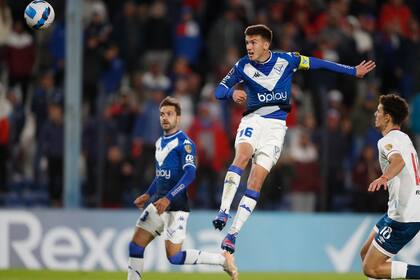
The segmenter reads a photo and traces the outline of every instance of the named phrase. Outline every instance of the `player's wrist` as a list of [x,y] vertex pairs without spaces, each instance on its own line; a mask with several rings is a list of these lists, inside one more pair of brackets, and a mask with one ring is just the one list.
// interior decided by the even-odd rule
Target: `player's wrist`
[[391,179],[387,177],[388,176],[382,175],[379,177],[382,178],[386,180],[387,181],[389,181]]

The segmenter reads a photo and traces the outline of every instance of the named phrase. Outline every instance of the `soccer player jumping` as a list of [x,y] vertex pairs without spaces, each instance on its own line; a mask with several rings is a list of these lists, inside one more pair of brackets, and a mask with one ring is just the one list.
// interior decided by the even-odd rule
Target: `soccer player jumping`
[[[217,229],[222,230],[227,222],[232,201],[239,185],[242,173],[251,158],[253,159],[252,165],[247,184],[247,189],[239,204],[236,215],[226,237],[222,242],[221,248],[233,253],[235,249],[236,236],[256,206],[262,185],[271,168],[276,164],[280,156],[287,127],[285,121],[290,108],[292,78],[295,70],[324,69],[361,78],[375,68],[375,63],[371,61],[361,63],[355,67],[349,66],[288,52],[271,52],[270,47],[272,39],[272,32],[267,26],[259,24],[247,27],[245,31],[245,40],[247,55],[240,59],[217,87],[215,92],[216,98],[221,100],[230,99],[240,104],[246,103],[247,107],[238,129],[235,141],[235,157],[225,176],[221,205],[219,212],[213,221],[213,225]],[[242,82],[246,91],[233,89],[235,85]]]
[[383,136],[378,142],[379,158],[380,166],[383,174],[369,185],[368,191],[372,192],[380,190],[381,188],[388,189],[389,194],[388,211],[377,223],[362,248],[361,255],[363,262],[363,271],[366,276],[377,279],[381,278],[392,279],[420,279],[420,266],[412,265],[398,261],[389,261],[397,253],[420,231],[420,169],[417,153],[408,135],[400,131],[400,126],[408,115],[408,106],[405,100],[394,94],[389,94],[380,97],[379,104],[375,113],[375,125],[381,132]]
[[164,133],[156,142],[156,176],[146,193],[138,197],[134,202],[138,208],[142,208],[147,201],[151,202],[144,210],[137,222],[134,235],[129,245],[128,280],[138,280],[142,278],[145,247],[158,235],[164,234],[166,252],[169,262],[176,265],[191,264],[202,264],[219,265],[230,275],[232,280],[237,280],[238,274],[232,255],[226,251],[221,254],[213,253],[191,249],[181,251],[183,242],[186,237],[186,228],[190,210],[188,205],[187,188],[195,178],[196,164],[195,145],[184,132],[180,131],[178,127],[181,114],[180,104],[175,98],[167,97],[160,103],[160,123]]

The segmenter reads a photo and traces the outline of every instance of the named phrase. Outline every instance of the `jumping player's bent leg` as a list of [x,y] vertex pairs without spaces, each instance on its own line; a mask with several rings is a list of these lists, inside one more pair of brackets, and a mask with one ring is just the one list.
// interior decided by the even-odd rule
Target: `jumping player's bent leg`
[[250,174],[248,180],[248,187],[246,191],[239,204],[238,209],[233,222],[231,226],[227,235],[223,241],[221,247],[223,249],[232,253],[235,251],[235,247],[236,237],[239,232],[244,224],[247,220],[253,211],[257,203],[259,196],[260,190],[265,179],[269,172],[267,169],[257,164],[253,163]]
[[222,230],[226,224],[229,217],[229,213],[232,202],[237,190],[240,183],[241,177],[243,171],[246,167],[253,153],[253,148],[250,144],[246,143],[239,143],[236,147],[236,151],[235,158],[232,164],[229,168],[226,174],[224,182],[222,198],[221,204],[219,212],[213,221],[213,226],[217,229]]

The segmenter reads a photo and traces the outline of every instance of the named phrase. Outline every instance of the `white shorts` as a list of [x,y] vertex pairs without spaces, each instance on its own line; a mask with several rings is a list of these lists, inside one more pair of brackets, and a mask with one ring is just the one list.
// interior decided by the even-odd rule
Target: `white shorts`
[[276,164],[280,156],[282,149],[287,128],[285,121],[281,120],[261,117],[259,114],[249,114],[242,118],[241,122],[237,131],[235,142],[235,146],[240,143],[248,143],[254,148],[253,157],[253,162],[263,167],[268,171]]
[[189,216],[189,212],[179,211],[173,211],[165,212],[160,215],[157,214],[157,210],[152,203],[146,207],[136,223],[136,226],[145,230],[152,234],[155,237],[162,234],[164,230],[164,234],[163,236],[164,240],[168,240],[175,244],[181,243],[185,240],[186,236],[186,232],[187,222]]

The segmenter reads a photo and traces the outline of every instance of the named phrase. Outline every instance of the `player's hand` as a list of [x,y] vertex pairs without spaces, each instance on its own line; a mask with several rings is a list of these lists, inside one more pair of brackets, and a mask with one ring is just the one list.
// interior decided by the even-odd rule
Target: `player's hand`
[[163,197],[159,199],[154,203],[154,205],[157,209],[157,213],[160,215],[167,209],[170,203],[170,200],[168,198],[164,197]]
[[150,196],[148,194],[144,194],[140,196],[135,199],[133,203],[140,209],[142,209],[143,208],[145,203],[150,199]]
[[239,104],[243,104],[245,103],[247,99],[247,95],[245,91],[241,90],[234,90],[232,97],[234,101],[235,102]]
[[375,62],[371,60],[370,60],[366,62],[366,60],[363,60],[360,64],[356,66],[356,76],[360,78],[362,78],[368,73],[373,70],[376,66]]
[[371,183],[368,188],[368,191],[371,192],[379,191],[382,186],[384,187],[384,190],[387,190],[388,186],[388,179],[382,176],[378,178]]

